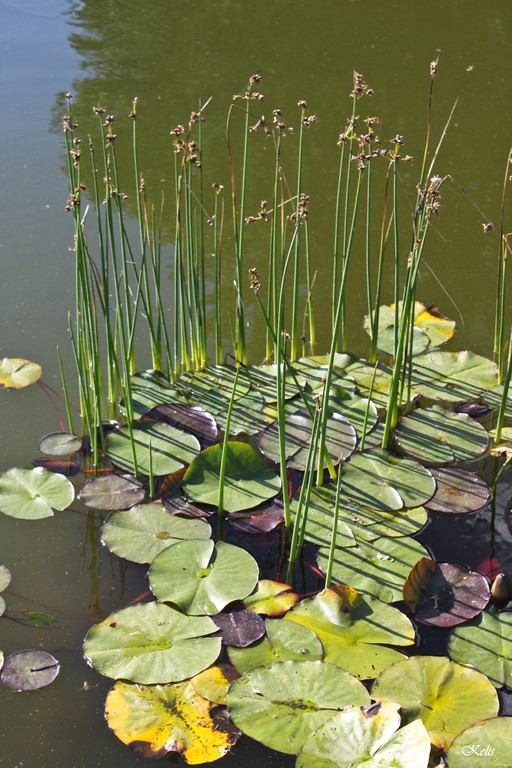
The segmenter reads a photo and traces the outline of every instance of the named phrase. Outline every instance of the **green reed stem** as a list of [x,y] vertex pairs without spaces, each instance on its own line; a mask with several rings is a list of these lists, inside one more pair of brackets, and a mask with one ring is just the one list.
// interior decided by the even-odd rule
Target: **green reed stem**
[[70,433],[75,434],[73,421],[70,404],[68,387],[63,365],[62,359],[59,346],[57,344],[57,352],[61,381],[65,404],[68,427]]

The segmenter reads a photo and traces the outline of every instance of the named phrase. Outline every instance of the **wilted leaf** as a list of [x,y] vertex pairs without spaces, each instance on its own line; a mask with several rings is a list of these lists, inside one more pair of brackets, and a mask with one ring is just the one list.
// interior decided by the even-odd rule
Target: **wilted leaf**
[[60,668],[59,662],[49,653],[39,650],[24,650],[13,653],[6,657],[0,675],[0,680],[11,689],[18,691],[36,690],[49,684],[56,678]]
[[253,534],[268,533],[284,522],[284,509],[281,501],[275,499],[270,502],[256,509],[245,512],[236,512],[231,514],[229,518],[231,523],[235,529],[247,534]]
[[190,682],[196,692],[201,696],[214,704],[223,705],[227,705],[227,694],[230,684],[240,676],[236,669],[231,664],[219,664],[209,668],[191,678]]
[[68,457],[61,458],[37,458],[32,460],[32,467],[42,467],[52,472],[68,477],[76,475],[80,470],[80,466],[78,462],[74,461]]
[[[449,340],[453,335],[455,327],[455,322],[443,317],[437,308],[423,304],[415,301],[412,316],[412,329],[413,341],[412,354],[416,355],[431,347],[439,346]],[[394,354],[395,303],[390,305],[383,305],[379,307],[379,314],[377,348],[390,355]],[[367,314],[364,321],[364,328],[371,337],[371,328],[370,319]],[[402,313],[402,302],[399,302],[399,321]]]

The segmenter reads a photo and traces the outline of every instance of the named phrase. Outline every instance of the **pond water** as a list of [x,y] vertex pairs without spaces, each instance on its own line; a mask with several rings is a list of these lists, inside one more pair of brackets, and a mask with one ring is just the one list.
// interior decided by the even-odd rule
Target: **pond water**
[[[1,356],[29,358],[42,364],[44,384],[60,389],[56,345],[61,348],[65,365],[72,371],[72,358],[67,331],[67,313],[74,301],[73,224],[64,212],[67,184],[60,117],[65,110],[64,93],[71,90],[84,137],[92,124],[91,106],[100,104],[119,119],[119,159],[128,158],[129,113],[134,96],[139,98],[141,166],[154,199],[173,188],[170,130],[210,97],[206,138],[211,179],[227,185],[229,181],[223,134],[231,95],[243,89],[250,74],[261,71],[265,110],[279,107],[285,115],[296,115],[298,99],[305,99],[319,120],[308,140],[304,185],[317,205],[314,249],[318,272],[318,352],[324,352],[330,324],[328,284],[332,234],[322,201],[333,204],[336,171],[326,147],[334,144],[345,123],[354,69],[362,73],[375,92],[371,108],[381,119],[383,136],[404,135],[408,153],[421,158],[427,105],[429,63],[439,55],[439,74],[435,84],[434,135],[438,139],[456,98],[458,103],[434,172],[453,175],[485,213],[485,218],[498,223],[503,174],[510,141],[507,94],[510,77],[512,10],[509,1],[433,0],[421,5],[398,0],[376,3],[369,0],[285,0],[269,5],[256,2],[154,0],[150,4],[126,0],[0,0],[1,102],[0,310],[2,323]],[[111,768],[149,765],[117,741],[103,721],[104,698],[110,684],[86,666],[81,655],[82,638],[91,624],[139,596],[144,589],[143,569],[124,565],[99,545],[99,519],[74,504],[72,510],[38,522],[0,518],[0,562],[9,566],[14,578],[5,599],[14,618],[24,611],[43,610],[59,618],[55,626],[34,629],[5,618],[0,621],[0,648],[6,653],[26,647],[44,647],[57,655],[63,668],[55,685],[31,694],[15,694],[0,685],[0,763],[8,768]],[[442,212],[428,246],[420,296],[457,321],[457,332],[452,347],[492,356],[498,235],[482,233],[482,218],[453,185],[444,187]],[[510,521],[512,498],[512,477],[509,471],[498,486],[493,529],[489,511],[451,521],[449,547],[440,516],[434,517],[423,539],[437,544],[436,557],[474,565],[493,555],[512,568]],[[31,466],[41,435],[60,428],[58,417],[43,388],[36,386],[20,392],[0,392],[0,471],[13,466]],[[223,764],[285,768],[295,763],[244,738]],[[364,287],[354,274],[349,319],[351,348],[366,353],[362,319],[365,313]],[[256,207],[269,192],[265,163],[253,167],[247,205]],[[260,331],[254,319],[250,354],[256,362],[263,356]],[[139,368],[150,365],[144,349],[139,351]]]

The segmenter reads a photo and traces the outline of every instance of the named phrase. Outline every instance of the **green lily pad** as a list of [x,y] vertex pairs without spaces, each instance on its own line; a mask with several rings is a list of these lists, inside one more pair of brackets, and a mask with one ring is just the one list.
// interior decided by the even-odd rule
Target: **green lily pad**
[[[306,470],[309,449],[312,441],[313,424],[306,408],[301,408],[285,417],[285,447],[287,466],[293,469]],[[342,416],[332,416],[327,422],[325,446],[334,464],[346,459],[355,449],[357,441],[356,429]],[[263,432],[258,441],[261,450],[271,461],[280,462],[280,450],[279,427],[275,422]]]
[[422,558],[412,569],[403,587],[403,598],[419,622],[433,626],[451,627],[471,619],[485,608],[490,598],[490,589],[486,578],[479,573],[471,571],[468,567],[451,563],[439,563],[428,558]]
[[102,529],[102,542],[115,554],[125,559],[139,563],[151,563],[157,555],[178,541],[190,539],[209,539],[211,535],[211,528],[209,524],[201,520],[195,519],[186,519],[170,514],[161,504],[144,504],[130,509],[112,513],[105,522]]
[[478,458],[487,451],[489,444],[489,437],[484,427],[467,415],[447,411],[437,405],[430,408],[419,408],[402,419],[395,430],[394,437],[398,445],[403,452],[428,464],[445,464],[457,461],[464,462]]
[[0,476],[0,511],[12,517],[23,519],[38,519],[53,516],[52,508],[61,511],[67,508],[73,501],[75,497],[74,487],[68,479],[62,475],[54,473],[42,467],[32,469],[16,468],[8,470]]
[[72,434],[64,432],[56,432],[45,435],[40,441],[39,446],[40,451],[44,454],[54,456],[63,456],[75,453],[82,449],[82,438]]
[[484,391],[494,388],[498,382],[498,370],[496,364],[492,361],[468,351],[457,352],[433,351],[415,358],[413,364],[413,382],[415,391],[432,400],[450,403],[463,402],[477,399]]
[[164,403],[151,408],[144,416],[145,419],[151,419],[155,421],[161,421],[179,429],[183,429],[186,433],[192,435],[198,439],[202,447],[206,447],[216,442],[218,434],[217,424],[212,414],[198,406],[191,406],[180,403]]
[[435,493],[435,482],[430,472],[417,462],[411,459],[402,458],[381,449],[376,449],[370,452],[354,453],[343,468],[342,491],[349,499],[361,505],[384,511],[398,510],[404,507],[414,508],[425,504]]
[[408,618],[397,609],[372,598],[359,594],[352,588],[334,588],[325,590],[314,597],[304,599],[285,615],[284,620],[297,623],[312,630],[320,640],[324,649],[324,660],[343,668],[360,679],[374,678],[390,665],[403,658],[403,654],[385,645],[404,646],[413,644],[415,636],[414,628]]
[[363,685],[353,676],[336,666],[319,661],[286,661],[266,667],[256,667],[249,670],[231,685],[228,694],[228,711],[233,721],[243,732],[273,749],[290,754],[297,754],[310,734],[336,713],[349,704],[364,705],[369,704],[369,696]]
[[102,675],[116,679],[120,678],[143,684],[155,684],[180,681],[191,677],[214,663],[220,654],[221,646],[220,638],[204,637],[217,631],[217,627],[209,617],[189,617],[164,604],[153,602],[130,606],[113,613],[101,622],[90,628],[84,642],[84,654],[88,662]]
[[292,587],[286,584],[267,579],[263,579],[258,581],[256,588],[252,593],[245,598],[243,602],[246,609],[253,612],[270,616],[280,616],[285,613],[294,605],[298,602],[299,597],[296,593],[292,591]]
[[417,720],[400,729],[399,706],[392,702],[380,702],[369,707],[349,707],[344,711],[335,715],[314,732],[307,740],[297,758],[296,768],[387,768],[427,768],[431,747],[428,734],[422,722]]
[[[270,365],[250,366],[243,368],[250,381],[252,390],[259,392],[263,398],[265,402],[272,403],[277,402],[277,364]],[[285,400],[288,400],[298,395],[299,391],[289,372],[285,374]],[[304,385],[304,381],[299,375],[298,379],[300,387]]]
[[118,681],[110,691],[106,699],[105,714],[108,724],[118,738],[143,758],[160,758],[171,753],[177,753],[185,764],[203,764],[222,758],[241,734],[224,715],[225,710],[214,710],[214,704],[198,694],[190,681],[154,686],[144,686]]
[[474,473],[460,468],[449,467],[430,470],[436,482],[436,492],[426,505],[429,510],[450,514],[463,514],[477,511],[485,507],[490,500],[491,496],[490,488],[484,480]]
[[[229,434],[234,437],[240,434],[255,435],[267,427],[272,420],[264,411],[265,402],[261,393],[250,391],[248,394],[243,396],[234,402],[231,412],[230,427]],[[227,415],[227,407],[217,414],[217,422],[220,428],[224,430],[226,425]]]
[[446,755],[447,765],[451,768],[467,768],[468,764],[473,768],[504,768],[510,765],[510,756],[512,752],[512,717],[490,718],[468,728],[455,738]]
[[131,377],[132,406],[135,414],[142,415],[154,407],[164,403],[174,403],[183,400],[167,379],[161,372],[154,370],[149,370],[140,372]]
[[78,494],[78,498],[85,506],[105,510],[121,510],[129,508],[143,501],[145,497],[145,491],[142,483],[132,476],[125,476],[114,474],[110,474],[95,478],[86,482]]
[[503,611],[498,613],[490,613],[485,611],[470,622],[457,628],[451,633],[449,641],[449,655],[453,660],[462,664],[470,665],[487,676],[496,688],[505,686],[512,689],[512,613]]
[[[412,315],[413,323],[412,329],[413,337],[412,355],[417,355],[431,347],[439,346],[449,340],[453,335],[455,328],[455,322],[443,317],[436,308],[415,301]],[[395,304],[383,305],[379,307],[378,336],[377,343],[378,349],[393,356],[394,349]],[[369,314],[364,319],[364,328],[371,337],[371,328]],[[402,302],[399,302],[399,318],[402,313]]]
[[[159,476],[166,475],[190,463],[200,451],[200,445],[198,439],[163,422],[155,422],[148,420],[133,423],[132,430],[137,460],[138,471],[146,475],[150,473],[150,449],[153,474]],[[107,454],[114,465],[131,472],[134,472],[132,445],[128,426],[107,434],[106,443]]]
[[372,698],[397,702],[402,708],[403,720],[405,724],[421,718],[429,734],[430,740],[434,746],[446,750],[456,736],[470,726],[484,719],[496,716],[499,708],[497,693],[489,680],[481,673],[450,661],[446,657],[416,656],[389,667],[379,676],[372,686]]
[[[0,592],[4,591],[8,586],[11,580],[11,574],[8,568],[4,565],[0,563]],[[0,616],[2,616],[5,611],[6,605],[4,600],[0,595]]]
[[370,391],[372,401],[379,407],[386,408],[387,406],[392,377],[392,369],[382,363],[378,363],[376,366],[364,360],[358,360],[348,367],[347,371],[355,380],[358,390],[364,395],[370,397]]
[[60,665],[56,658],[47,652],[38,649],[15,652],[6,657],[0,675],[1,682],[15,691],[23,691],[36,690],[50,684],[59,673]]
[[[293,368],[299,375],[303,379],[309,390],[314,391],[324,388],[325,378],[330,356],[326,354],[319,356],[311,356],[303,357],[293,363]],[[333,385],[342,386],[347,392],[353,392],[355,388],[355,383],[353,378],[347,374],[347,368],[354,363],[356,359],[352,354],[336,353],[334,359],[332,382]]]
[[0,387],[7,389],[22,389],[34,383],[42,376],[42,367],[37,364],[27,360],[19,358],[3,358],[0,362]]
[[[494,409],[498,410],[501,408],[502,404],[504,389],[504,385],[499,385],[485,392],[483,398],[485,404]],[[512,418],[512,385],[508,391],[507,398],[505,402],[505,408],[504,413],[507,418]]]
[[308,661],[319,660],[323,658],[323,646],[315,633],[307,627],[293,622],[287,622],[277,619],[267,619],[265,623],[266,629],[266,635],[258,642],[247,648],[227,648],[230,661],[241,675],[253,667],[264,666],[268,667],[275,663],[292,660],[299,661]]
[[[250,509],[277,495],[281,486],[280,478],[268,464],[262,454],[246,443],[231,440],[227,445],[224,496],[224,508],[228,513]],[[222,445],[214,445],[200,453],[192,462],[186,471],[183,482],[183,489],[187,499],[195,503],[202,503],[218,506],[219,496],[219,484],[222,449]]]
[[[231,400],[237,368],[231,365],[213,365],[196,372],[185,372],[180,376],[175,385],[180,394],[190,403],[198,405],[215,414]],[[238,376],[234,400],[235,401],[248,393],[251,386],[250,381],[243,368],[238,370]]]
[[257,563],[249,553],[239,547],[220,541],[215,546],[213,541],[191,540],[177,543],[156,557],[149,570],[150,587],[159,600],[172,602],[188,614],[201,615],[207,614],[213,615],[219,612],[227,605],[236,600],[241,600],[251,593],[257,583],[259,571]]
[[[429,557],[427,550],[418,542],[410,537],[378,538],[371,541],[356,537],[357,545],[345,548],[336,546],[334,556],[332,574],[334,583],[347,584],[362,592],[373,596],[384,602],[389,603],[401,600],[404,582],[413,566],[423,557]],[[329,549],[320,547],[317,557],[319,566],[325,573],[329,560]]]

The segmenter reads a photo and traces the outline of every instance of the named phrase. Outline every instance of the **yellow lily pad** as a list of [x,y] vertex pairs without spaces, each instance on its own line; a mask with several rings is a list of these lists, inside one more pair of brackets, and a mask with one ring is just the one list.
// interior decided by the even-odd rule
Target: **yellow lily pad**
[[6,389],[22,389],[36,382],[42,375],[42,367],[36,363],[20,358],[3,358],[0,362],[0,385]]

